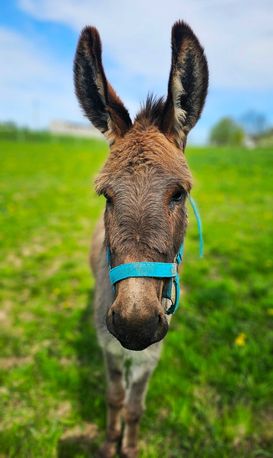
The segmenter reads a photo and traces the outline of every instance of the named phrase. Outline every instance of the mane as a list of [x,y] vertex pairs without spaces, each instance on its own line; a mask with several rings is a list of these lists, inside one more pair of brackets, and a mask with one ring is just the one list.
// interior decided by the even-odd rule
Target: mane
[[148,94],[147,98],[144,104],[143,103],[140,110],[137,114],[134,121],[145,127],[152,125],[159,127],[162,121],[163,111],[164,111],[165,101],[164,97],[157,97],[152,94]]

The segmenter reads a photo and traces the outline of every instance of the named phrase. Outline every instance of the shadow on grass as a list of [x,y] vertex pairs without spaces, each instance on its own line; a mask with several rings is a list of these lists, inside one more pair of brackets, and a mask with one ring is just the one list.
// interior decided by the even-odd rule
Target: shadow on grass
[[98,449],[97,438],[98,434],[95,425],[90,424],[83,428],[76,427],[66,433],[59,441],[57,454],[58,458],[80,458],[78,457],[90,458],[96,456],[97,450]]
[[102,353],[98,345],[95,330],[93,316],[93,301],[94,293],[91,289],[88,293],[86,307],[81,316],[79,323],[80,330],[78,339],[75,343],[75,348],[77,355],[79,372],[78,393],[78,410],[84,426],[77,426],[64,434],[60,439],[58,445],[58,458],[87,457],[93,457],[98,449],[100,438],[99,430],[104,430],[105,426],[105,386],[104,369]]

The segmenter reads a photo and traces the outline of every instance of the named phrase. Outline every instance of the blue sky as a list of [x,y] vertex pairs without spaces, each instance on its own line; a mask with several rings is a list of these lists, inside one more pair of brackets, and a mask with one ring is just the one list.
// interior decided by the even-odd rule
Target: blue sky
[[107,76],[128,108],[133,118],[149,90],[160,96],[166,94],[170,60],[170,26],[178,19],[186,20],[190,24],[205,48],[210,68],[210,87],[206,106],[201,119],[191,134],[191,142],[196,143],[204,142],[212,125],[222,116],[229,115],[237,119],[250,109],[266,115],[269,124],[273,124],[273,0],[174,0],[162,1],[156,0],[132,2],[125,0],[11,0],[1,3],[0,30],[0,50],[2,65],[0,76],[0,120],[14,120],[19,124],[39,128],[46,127],[54,118],[87,123],[78,106],[73,87],[72,66],[75,49],[80,30],[87,24],[95,25],[99,29],[103,44],[103,60]]

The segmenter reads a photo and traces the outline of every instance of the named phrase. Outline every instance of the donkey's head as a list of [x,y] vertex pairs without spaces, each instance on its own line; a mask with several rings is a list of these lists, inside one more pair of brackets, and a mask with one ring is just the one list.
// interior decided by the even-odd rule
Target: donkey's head
[[[105,221],[105,246],[109,246],[112,266],[133,262],[173,262],[183,240],[187,224],[187,215],[185,205],[186,197],[191,188],[191,175],[184,154],[187,135],[200,116],[206,96],[208,84],[208,74],[207,63],[202,47],[191,29],[184,22],[177,22],[172,28],[172,60],[166,100],[149,97],[133,124],[127,110],[107,80],[102,65],[100,36],[94,27],[86,27],[81,34],[76,54],[74,68],[76,92],[83,110],[91,122],[106,136],[110,143],[110,154],[96,182],[96,191],[106,197]],[[165,279],[145,278],[128,278],[116,284],[114,300],[107,313],[106,321],[109,331],[128,349],[141,350],[162,339],[168,331],[167,310],[169,301],[161,299]]]

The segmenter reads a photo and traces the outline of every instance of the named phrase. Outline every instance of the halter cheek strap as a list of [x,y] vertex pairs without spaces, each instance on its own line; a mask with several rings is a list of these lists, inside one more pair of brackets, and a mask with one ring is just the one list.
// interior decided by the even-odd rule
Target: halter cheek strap
[[[178,268],[182,261],[183,257],[183,243],[182,243],[176,256],[174,263],[152,262],[138,262],[121,264],[111,269],[111,254],[110,249],[107,245],[106,251],[107,261],[109,268],[109,275],[110,281],[113,286],[118,282],[128,278],[146,278],[144,277],[166,279],[163,290],[162,297],[171,300],[171,305],[166,312],[168,314],[173,314],[176,310],[178,308],[180,295],[180,289]],[[203,240],[201,219],[196,204],[189,194],[188,196],[189,200],[193,209],[197,222],[199,237],[199,247],[200,257],[203,257]],[[174,291],[174,297],[173,294],[173,289]]]

